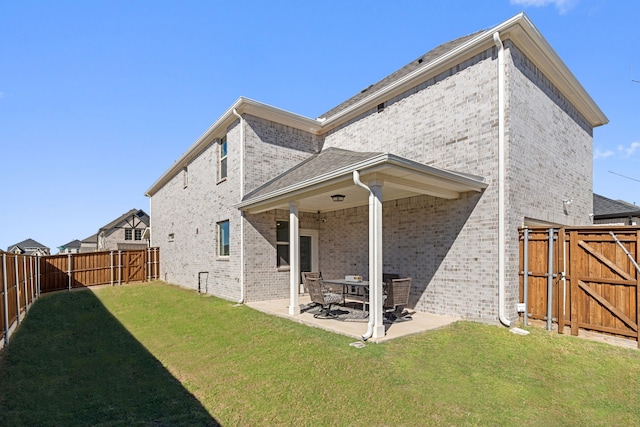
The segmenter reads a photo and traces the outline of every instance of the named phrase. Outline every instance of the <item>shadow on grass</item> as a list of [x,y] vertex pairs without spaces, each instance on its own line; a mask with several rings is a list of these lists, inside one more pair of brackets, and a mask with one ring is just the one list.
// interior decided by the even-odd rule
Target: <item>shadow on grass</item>
[[190,392],[112,316],[91,291],[48,294],[35,303],[8,346],[0,354],[0,426],[48,425],[142,425],[165,426],[181,425],[215,426],[220,425]]

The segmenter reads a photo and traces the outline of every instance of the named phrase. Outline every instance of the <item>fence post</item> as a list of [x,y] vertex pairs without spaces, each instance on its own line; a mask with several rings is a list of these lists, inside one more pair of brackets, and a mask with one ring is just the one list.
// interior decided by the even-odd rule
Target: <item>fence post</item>
[[154,249],[154,270],[155,274],[154,275],[156,280],[158,280],[160,276],[159,275],[160,271],[159,270],[159,265],[158,256],[159,248],[157,247],[155,248]]
[[15,275],[16,298],[16,313],[17,325],[21,324],[20,323],[20,297],[19,274],[19,268],[18,255],[14,255]]
[[40,297],[41,289],[41,274],[40,276],[41,268],[41,263],[42,261],[39,255],[36,255],[36,297],[38,298]]
[[112,287],[114,284],[114,269],[113,256],[114,252],[112,251],[110,251],[110,283]]
[[23,276],[24,284],[25,306],[25,315],[28,310],[29,306],[29,295],[27,285],[28,281],[27,272],[27,256],[26,256],[24,257],[23,258]]
[[68,289],[70,292],[71,288],[71,253],[68,253],[68,273],[67,271],[68,277]]
[[33,256],[31,256],[30,259],[30,291],[32,304],[34,300],[35,302],[34,285],[34,271],[35,265]]
[[558,283],[558,333],[564,334],[566,302],[566,259],[565,228],[558,229],[558,271],[561,265],[562,271],[561,276],[562,289],[560,289],[560,280]]
[[[639,319],[640,319],[640,271],[636,270],[636,319]],[[636,262],[640,264],[640,229],[636,233],[636,245],[635,249],[636,257]],[[636,337],[637,343],[637,347],[640,348],[640,331],[635,331],[637,332]],[[636,320],[636,323],[640,323],[638,320]]]
[[121,285],[122,273],[122,259],[121,254],[122,256],[122,251],[120,250],[118,250],[118,285]]
[[571,334],[577,336],[579,332],[579,316],[580,316],[578,300],[579,290],[577,273],[578,269],[577,268],[579,252],[578,232],[573,229],[570,233],[570,248],[569,257],[570,261],[569,268],[569,273],[571,301],[570,318],[571,316]]
[[529,263],[528,261],[529,233],[529,229],[525,227],[524,231],[523,250],[523,299],[524,307],[523,320],[524,326],[528,325],[528,307],[529,302],[528,293]]
[[9,342],[9,325],[8,310],[7,279],[6,254],[3,253],[2,256],[3,284],[3,305],[4,311],[3,309],[4,315],[4,340],[6,346]]
[[550,228],[548,232],[548,261],[547,284],[547,330],[550,331],[552,330],[552,320],[553,280],[553,256],[554,234],[554,229]]

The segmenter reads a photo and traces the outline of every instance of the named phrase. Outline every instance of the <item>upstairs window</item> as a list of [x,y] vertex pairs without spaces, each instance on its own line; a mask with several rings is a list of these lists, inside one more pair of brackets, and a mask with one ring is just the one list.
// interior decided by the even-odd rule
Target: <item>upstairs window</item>
[[139,229],[135,229],[134,232],[134,237],[136,241],[138,241],[142,240],[142,234],[143,230]]
[[132,240],[133,234],[133,230],[129,228],[127,229],[125,229],[125,240]]
[[227,178],[227,137],[225,136],[220,140],[219,147],[219,180],[223,180],[223,179]]

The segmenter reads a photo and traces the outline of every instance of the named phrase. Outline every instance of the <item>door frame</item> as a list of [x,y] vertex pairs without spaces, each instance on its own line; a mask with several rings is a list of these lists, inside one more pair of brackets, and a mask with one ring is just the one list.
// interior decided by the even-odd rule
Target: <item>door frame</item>
[[[310,229],[299,229],[299,237],[311,237],[311,271],[319,271],[319,259],[318,246],[319,248],[318,239],[318,230]],[[299,291],[301,294],[305,292],[301,282],[300,284]],[[298,279],[301,281],[301,278]]]

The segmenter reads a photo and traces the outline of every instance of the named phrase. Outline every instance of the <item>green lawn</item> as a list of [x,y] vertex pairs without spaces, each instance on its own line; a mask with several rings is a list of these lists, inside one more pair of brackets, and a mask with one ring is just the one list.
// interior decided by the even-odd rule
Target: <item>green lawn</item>
[[640,426],[640,352],[533,329],[528,337],[511,334],[505,328],[461,321],[443,329],[379,344],[370,343],[359,349],[348,345],[353,339],[257,312],[249,308],[158,282],[44,296],[36,302],[9,344],[0,354],[0,426],[146,425],[155,426],[180,425],[299,425],[392,426],[461,425],[548,426],[567,425]]

